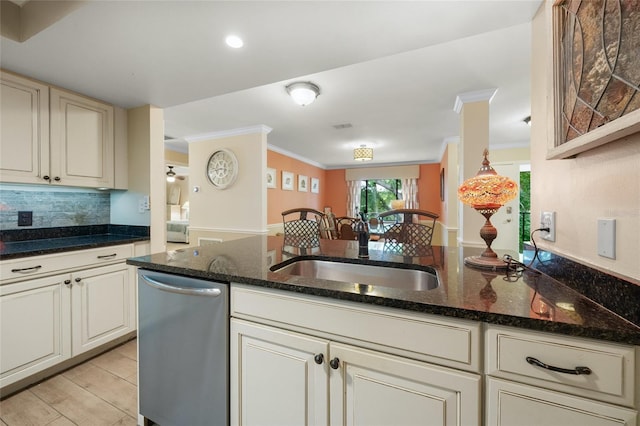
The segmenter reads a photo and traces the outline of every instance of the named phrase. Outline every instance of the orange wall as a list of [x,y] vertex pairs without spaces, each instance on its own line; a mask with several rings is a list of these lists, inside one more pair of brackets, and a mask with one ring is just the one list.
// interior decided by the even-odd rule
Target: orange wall
[[[267,190],[267,224],[276,224],[282,221],[281,211],[298,207],[308,207],[323,211],[325,206],[331,207],[333,213],[337,216],[346,216],[347,190],[345,175],[345,169],[325,170],[276,152],[267,150],[267,167],[276,169],[277,188]],[[440,164],[421,164],[420,169],[420,177],[418,181],[418,199],[420,209],[427,210],[442,216],[443,204],[440,198]],[[314,177],[320,180],[319,194],[297,191],[297,181],[298,175],[306,175],[310,179]],[[282,170],[294,173],[294,191],[282,190]]]
[[439,163],[434,164],[420,164],[420,176],[418,180],[418,201],[420,209],[430,211],[439,215],[442,216],[442,203],[440,197],[440,173],[441,167]]
[[332,211],[337,217],[346,216],[347,206],[347,190],[345,174],[345,169],[338,169],[334,170],[327,170],[325,175],[327,183],[325,188],[326,190],[324,193],[326,206],[332,207]]
[[[272,168],[276,170],[276,177],[277,187],[267,189],[267,224],[274,224],[283,222],[281,212],[292,208],[303,207],[313,208],[322,211],[325,205],[324,198],[324,194],[327,187],[327,183],[325,175],[326,171],[322,169],[273,151],[267,150],[267,167]],[[304,175],[308,177],[308,184],[311,185],[311,178],[319,178],[319,193],[305,192],[301,192],[297,190],[298,175]],[[294,191],[282,190],[282,170],[294,173]]]

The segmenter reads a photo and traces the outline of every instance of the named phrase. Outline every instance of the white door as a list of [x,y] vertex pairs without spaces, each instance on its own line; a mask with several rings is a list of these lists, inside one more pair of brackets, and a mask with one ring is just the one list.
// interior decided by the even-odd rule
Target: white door
[[[334,364],[330,366],[330,391],[331,425],[398,426],[425,425],[480,425],[481,411],[480,398],[481,378],[477,375],[435,366],[425,363],[331,342],[330,357]],[[335,359],[339,360],[336,366]]]
[[0,286],[0,388],[59,363],[70,357],[70,320],[71,316],[69,287],[70,276],[66,274]]
[[114,187],[114,110],[112,106],[68,92],[52,88],[50,92],[51,102],[51,134],[50,138],[51,148],[51,168],[52,182],[72,186],[105,187],[110,188]]
[[328,384],[327,361],[328,341],[239,320],[231,319],[230,349],[231,372],[230,376],[231,402],[230,416],[232,425],[255,426],[274,426],[327,425],[328,409]]
[[526,426],[553,425],[574,426],[618,426],[622,425],[635,426],[637,417],[636,411],[607,404],[529,386],[491,378],[487,379],[487,402],[486,413],[488,426],[509,426],[513,425]]
[[72,352],[74,356],[121,336],[135,329],[136,320],[135,289],[135,275],[132,267],[123,263],[76,272],[72,274],[72,319],[73,323]]
[[[519,226],[520,208],[519,195],[503,206],[491,217],[491,221],[498,231],[498,236],[493,242],[491,247],[495,250],[508,250],[517,254],[519,251]],[[516,182],[520,187],[520,164],[506,163],[504,164],[491,164],[499,175],[506,176]]]
[[8,73],[2,72],[0,88],[0,111],[2,111],[2,119],[0,123],[0,180],[4,182],[37,183],[42,184],[48,182],[42,178],[49,174],[49,87]]

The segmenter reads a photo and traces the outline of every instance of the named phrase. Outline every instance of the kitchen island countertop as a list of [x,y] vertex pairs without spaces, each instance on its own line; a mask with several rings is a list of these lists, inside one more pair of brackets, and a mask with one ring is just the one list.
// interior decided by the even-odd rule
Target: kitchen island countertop
[[[257,236],[210,245],[183,249],[128,259],[127,263],[146,269],[217,281],[239,283],[349,301],[530,329],[630,344],[640,345],[640,327],[594,302],[561,283],[535,270],[518,266],[505,271],[479,270],[463,265],[464,256],[480,254],[480,249],[435,246],[417,256],[403,255],[402,248],[390,248],[379,242],[369,243],[369,260],[359,260],[357,241],[319,240],[318,247],[302,248],[286,244],[283,237],[267,236]],[[324,259],[345,262],[363,262],[398,268],[411,264],[436,273],[441,281],[438,288],[420,291],[382,286],[368,286],[363,292],[363,286],[353,283],[311,278],[274,272],[269,269],[273,266],[295,258]]]

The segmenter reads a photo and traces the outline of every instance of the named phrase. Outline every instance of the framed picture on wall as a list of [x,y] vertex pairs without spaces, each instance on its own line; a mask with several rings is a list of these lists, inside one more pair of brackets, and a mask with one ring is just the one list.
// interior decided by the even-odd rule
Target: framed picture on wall
[[311,192],[314,193],[319,193],[319,179],[317,178],[311,178]]
[[308,190],[308,177],[303,175],[298,175],[298,191],[303,192],[307,192]]
[[444,201],[445,197],[445,170],[446,169],[442,168],[440,174],[440,197],[441,201]]
[[282,171],[282,189],[285,190],[291,190],[291,192],[294,188],[294,175],[292,172]]
[[267,188],[277,188],[276,175],[276,170],[272,168],[267,168],[266,173],[266,184]]

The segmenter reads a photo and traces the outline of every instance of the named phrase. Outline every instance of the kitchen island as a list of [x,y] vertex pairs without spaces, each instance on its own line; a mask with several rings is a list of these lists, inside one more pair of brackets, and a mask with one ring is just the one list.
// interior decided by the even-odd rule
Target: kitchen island
[[[128,264],[147,269],[198,278],[238,283],[336,299],[492,323],[632,344],[640,346],[640,328],[562,284],[543,274],[523,268],[506,272],[497,272],[474,269],[463,264],[464,257],[479,254],[481,249],[435,247],[423,256],[404,256],[396,251],[386,251],[384,243],[374,242],[369,243],[369,260],[358,260],[357,241],[319,240],[319,247],[303,248],[286,245],[283,237],[269,236],[257,236],[213,245],[184,249],[129,259]],[[378,286],[366,292],[350,283],[308,278],[271,272],[269,268],[286,260],[303,257],[309,258],[351,261],[384,265],[391,268],[409,264],[433,268],[440,278],[440,287],[427,291],[417,291]]]
[[[464,266],[463,257],[480,253],[478,249],[435,247],[407,257],[398,246],[390,250],[381,242],[369,243],[369,259],[358,259],[358,242],[321,240],[313,247],[296,247],[282,237],[260,236],[129,259],[127,263],[146,270],[230,284],[229,358],[230,424],[460,424],[464,425],[563,424],[620,424],[637,426],[640,394],[636,377],[640,362],[640,328],[550,277],[517,263],[501,273]],[[440,285],[429,290],[415,290],[394,282],[387,285],[335,281],[273,271],[293,262],[316,259],[344,263],[365,263],[399,269],[416,268],[437,275]]]

